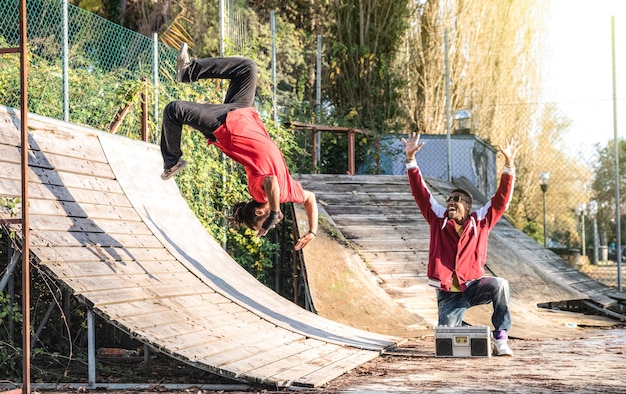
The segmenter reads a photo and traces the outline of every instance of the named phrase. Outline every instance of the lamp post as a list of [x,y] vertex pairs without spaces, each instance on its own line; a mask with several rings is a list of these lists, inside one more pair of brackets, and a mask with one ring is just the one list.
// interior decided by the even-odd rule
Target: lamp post
[[544,243],[544,247],[547,247],[547,227],[546,204],[546,193],[548,189],[549,179],[549,173],[540,173],[539,176],[539,181],[540,185],[543,195],[543,221]]
[[582,256],[586,256],[586,241],[585,236],[586,238],[585,229],[585,218],[586,204],[583,203],[578,205],[578,213],[580,214],[581,218],[581,254]]
[[594,200],[589,202],[588,207],[588,212],[589,216],[593,219],[593,241],[594,245],[593,254],[593,263],[596,264],[598,263],[599,259],[598,247],[599,243],[597,225],[597,221],[598,205],[597,201]]

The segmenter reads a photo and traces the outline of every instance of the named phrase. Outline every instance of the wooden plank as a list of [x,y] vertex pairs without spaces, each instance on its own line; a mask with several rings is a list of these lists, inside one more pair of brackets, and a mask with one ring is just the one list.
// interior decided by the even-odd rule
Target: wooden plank
[[59,276],[57,277],[69,285],[78,293],[83,293],[95,289],[102,291],[114,290],[133,287],[158,290],[159,286],[167,285],[192,286],[197,283],[201,283],[196,276],[186,271],[182,271],[174,273],[156,273],[148,272],[132,274],[128,273],[119,273],[111,274],[109,270],[107,274],[104,269],[101,274],[90,276]]
[[189,272],[175,260],[165,261],[152,261],[109,261],[87,262],[75,262],[69,263],[60,261],[54,262],[41,262],[40,264],[48,268],[59,278],[77,277],[76,278],[127,274],[168,274],[184,273]]
[[12,121],[11,117],[1,113],[0,118],[0,145],[19,146],[21,143],[21,131]]
[[[237,336],[228,334],[228,332],[222,329],[213,331],[206,328],[206,324],[211,322],[208,317],[203,319],[180,320],[174,324],[161,325],[157,323],[151,327],[132,327],[134,331],[152,338],[156,338],[170,349],[174,348],[176,353],[188,358],[192,361],[214,366],[219,365],[219,359],[226,359],[222,355],[226,352],[246,346],[251,343],[262,341],[267,337],[273,337],[280,338],[284,329],[274,326],[274,329],[259,331],[261,326],[256,327],[249,321],[231,321],[232,327],[241,327],[244,331]],[[189,341],[184,343],[175,338],[185,335],[190,332],[200,333],[194,337],[185,337]],[[247,312],[246,316],[254,317],[253,313]],[[170,342],[163,338],[171,338]]]
[[154,236],[146,235],[138,235],[120,234],[112,235],[100,233],[67,232],[61,231],[33,231],[31,235],[31,241],[34,246],[66,247],[75,246],[97,246],[105,248],[109,246],[113,258],[120,261],[124,255],[130,256],[129,252],[123,248],[159,248],[163,246]]
[[120,234],[153,235],[152,233],[144,223],[140,221],[131,221],[102,219],[94,220],[90,218],[80,217],[57,216],[39,215],[33,215],[30,221],[31,229],[37,231],[63,231],[93,233],[107,233],[111,235]]
[[[121,187],[114,179],[105,179],[89,175],[55,171],[49,169],[34,167],[29,167],[29,183],[62,186],[70,188],[83,189],[123,194]],[[2,168],[4,172],[2,178],[21,181],[21,163],[19,161],[10,163],[2,162]]]
[[[88,134],[84,132],[84,128],[77,133],[69,131],[73,126],[67,122],[63,128],[55,127],[50,127],[50,124],[45,124],[34,119],[29,119],[29,148],[46,152],[62,153],[68,156],[85,159],[95,160],[106,163],[106,157],[105,157],[95,133]],[[12,146],[16,147],[21,145],[21,131],[3,114],[4,122],[0,122],[0,144]]]
[[[190,352],[203,352],[208,343],[210,343],[217,347],[221,346],[218,342],[224,341],[226,331],[229,337],[235,338],[244,337],[248,338],[254,337],[260,332],[271,332],[276,336],[279,329],[281,335],[292,334],[299,338],[303,338],[301,334],[297,334],[277,327],[249,312],[238,317],[238,320],[230,319],[220,319],[220,323],[211,321],[212,325],[207,328],[206,323],[201,327],[195,327],[187,329],[184,333],[174,336],[165,337],[161,336],[160,341],[173,351],[179,352],[184,350]],[[236,348],[243,347],[240,343]],[[228,330],[222,329],[228,325]],[[223,347],[222,351],[227,350]]]
[[80,246],[65,246],[53,247],[52,246],[32,246],[31,249],[42,264],[48,264],[58,262],[71,267],[88,263],[114,262],[115,261],[125,263],[141,261],[141,265],[154,263],[164,264],[176,261],[172,255],[163,247],[151,248],[132,248],[126,247],[122,253],[118,248],[102,247],[98,245]]
[[[200,347],[205,343],[223,340],[225,336],[231,337],[250,336],[255,336],[258,332],[265,331],[270,331],[276,329],[276,325],[271,323],[257,315],[248,311],[230,315],[223,314],[221,315],[208,311],[205,317],[203,318],[201,327],[195,327],[192,329],[188,329],[174,336],[170,335],[162,336],[162,340],[171,340],[170,349],[175,351]],[[210,305],[203,307],[203,310],[210,309]],[[194,314],[199,309],[193,308]]]
[[[123,194],[113,193],[105,193],[93,190],[68,188],[61,186],[29,183],[29,197],[32,199],[41,199],[65,201],[83,203],[126,207],[130,207],[131,205]],[[21,182],[17,180],[0,179],[0,195],[21,197]]]
[[106,308],[107,305],[113,304],[144,301],[183,295],[208,292],[206,284],[194,283],[193,284],[185,285],[182,289],[180,284],[173,284],[175,285],[166,284],[153,289],[140,287],[109,289],[93,289],[86,291],[78,292],[74,292],[74,295],[78,296],[84,301],[100,309]]
[[257,376],[267,376],[266,381],[276,382],[281,387],[289,387],[294,381],[293,376],[302,376],[311,373],[320,367],[312,364],[316,360],[325,363],[336,361],[336,357],[345,357],[347,353],[359,350],[349,348],[345,348],[339,345],[326,343],[318,347],[307,349],[301,352],[279,360],[253,370]]
[[102,149],[96,134],[72,133],[60,128],[42,128],[34,127],[29,123],[29,146],[31,150],[36,150],[40,151],[46,155],[50,153],[63,155],[72,158],[87,160],[91,162],[107,163],[106,157]]
[[[206,364],[217,366],[231,365],[235,362],[249,358],[251,356],[248,349],[255,349],[252,347],[257,347],[260,353],[273,348],[277,348],[289,345],[295,340],[301,339],[302,335],[277,327],[273,330],[257,331],[249,331],[248,335],[230,336],[221,340],[214,347],[209,344],[204,344],[196,350],[196,360]],[[255,368],[255,374],[262,381],[267,372],[260,370],[264,367]],[[268,369],[275,371],[274,367],[277,364],[273,363],[274,365]]]
[[[179,311],[185,310],[195,317],[191,321],[201,321],[205,331],[214,331],[222,333],[227,332],[232,329],[243,323],[250,326],[255,326],[251,329],[271,329],[277,326],[265,321],[262,321],[258,315],[251,313],[247,310],[238,306],[232,302],[225,302],[215,297],[219,301],[214,304],[209,303],[190,306],[184,306],[174,309],[163,304],[167,303],[168,299],[156,300],[154,303],[161,305],[161,311],[158,316],[152,316],[143,313],[131,315],[122,315],[125,321],[137,321],[136,326],[140,328],[145,328],[152,325],[155,317],[158,319],[159,327],[163,327],[169,325],[176,325],[180,323],[181,319]],[[240,308],[236,310],[227,307],[230,305]],[[146,316],[151,317],[151,319],[146,319]],[[141,323],[142,319],[145,323]]]
[[129,207],[122,207],[110,205],[106,205],[86,203],[79,203],[71,201],[45,200],[37,199],[30,199],[29,210],[30,215],[35,216],[43,215],[50,216],[67,216],[75,218],[89,218],[93,220],[104,219],[112,220],[115,219],[122,219],[126,221],[132,221],[137,222],[141,221],[135,210]]
[[70,157],[52,153],[47,153],[33,150],[29,150],[29,167],[36,167],[63,172],[87,175],[107,179],[114,179],[115,177],[111,169],[108,164],[92,160]]
[[242,332],[237,337],[246,339],[242,344],[235,344],[229,349],[225,349],[214,356],[206,359],[205,362],[222,368],[228,365],[232,366],[236,362],[249,362],[256,359],[257,355],[273,349],[286,348],[290,347],[294,342],[302,340],[303,336],[299,334],[277,327],[273,330],[257,331],[256,335],[254,331]]
[[347,372],[378,357],[380,353],[372,351],[361,350],[359,351],[351,351],[344,357],[334,357],[337,359],[332,361],[309,373],[302,376],[292,383],[295,387],[303,387],[312,388],[319,387],[329,382]]
[[239,372],[239,376],[250,375],[252,371],[265,367],[279,360],[294,356],[308,350],[322,346],[326,343],[325,342],[311,338],[301,337],[295,339],[284,346],[269,348],[263,351],[257,351],[256,354],[245,359],[235,360],[228,363],[222,364],[222,368],[235,370]]
[[106,306],[106,312],[111,319],[122,320],[129,316],[139,316],[145,314],[152,314],[153,308],[166,308],[172,310],[195,310],[200,307],[208,305],[231,304],[232,301],[217,293],[207,287],[204,292],[195,294],[179,295],[175,295],[171,297],[162,297],[149,300],[136,302],[132,301],[122,304],[111,304]]

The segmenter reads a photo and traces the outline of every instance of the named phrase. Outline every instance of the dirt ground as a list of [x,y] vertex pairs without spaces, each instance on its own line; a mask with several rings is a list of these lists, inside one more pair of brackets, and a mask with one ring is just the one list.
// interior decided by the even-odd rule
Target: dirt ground
[[403,345],[396,353],[381,357],[331,382],[326,392],[331,393],[390,393],[395,392],[448,393],[468,392],[501,393],[626,393],[626,328],[607,330],[581,330],[581,339],[553,340],[510,340],[514,357],[468,358],[442,358],[434,357],[433,337],[416,340]]
[[[238,383],[234,382],[232,391],[222,388],[215,390],[201,378],[181,375],[176,381],[181,389],[174,390],[170,387],[156,383],[148,389],[108,391],[116,394],[161,393],[189,393],[198,394],[221,393],[245,394],[256,393],[296,393],[309,392],[317,394],[364,393],[380,394],[385,393],[607,393],[615,394],[626,393],[626,327],[618,326],[609,329],[577,328],[580,335],[576,338],[541,340],[529,340],[511,339],[510,343],[515,355],[511,357],[469,358],[443,358],[434,356],[434,340],[432,336],[412,339],[404,343],[397,349],[346,373],[317,389],[285,390],[273,390],[265,388],[237,388]],[[75,389],[62,391],[33,390],[38,392],[51,394],[89,392],[89,390]]]

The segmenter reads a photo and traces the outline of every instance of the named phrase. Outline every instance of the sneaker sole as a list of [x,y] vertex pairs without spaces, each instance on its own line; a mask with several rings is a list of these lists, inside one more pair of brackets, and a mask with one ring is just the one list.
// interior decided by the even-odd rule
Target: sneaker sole
[[165,173],[161,174],[161,179],[163,180],[167,180],[171,178],[181,172],[187,165],[186,161],[185,163],[184,161],[179,167],[172,170],[169,174],[165,175]]
[[182,82],[182,74],[184,70],[184,62],[182,65],[180,69],[179,71],[179,64],[182,63],[181,58],[180,60],[181,54],[181,53],[189,51],[188,50],[188,45],[184,42],[181,46],[177,59],[177,70],[176,77],[178,82]]

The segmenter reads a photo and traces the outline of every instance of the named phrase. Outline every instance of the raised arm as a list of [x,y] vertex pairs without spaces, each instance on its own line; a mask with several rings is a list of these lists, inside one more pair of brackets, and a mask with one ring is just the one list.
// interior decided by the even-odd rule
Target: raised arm
[[269,175],[264,178],[263,183],[263,187],[268,200],[270,210],[270,214],[263,223],[261,229],[257,232],[257,236],[260,237],[266,235],[268,231],[272,228],[284,217],[280,209],[280,188],[278,182],[277,177],[273,175]]
[[304,190],[305,199],[304,203],[304,207],[307,214],[309,232],[300,237],[294,247],[295,250],[300,250],[316,237],[318,230],[318,209],[315,195],[312,191]]

